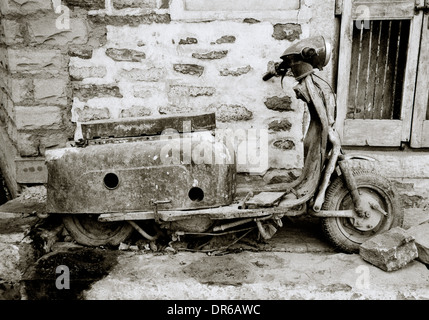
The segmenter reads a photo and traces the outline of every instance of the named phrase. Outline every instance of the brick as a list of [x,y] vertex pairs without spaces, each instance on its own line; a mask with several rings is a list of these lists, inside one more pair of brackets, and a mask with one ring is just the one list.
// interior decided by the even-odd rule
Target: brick
[[127,69],[122,69],[119,73],[119,77],[134,81],[141,81],[154,82],[158,81],[162,78],[164,74],[164,70],[160,68],[152,67],[153,68],[145,69],[133,68],[129,70]]
[[92,98],[99,97],[116,97],[121,98],[123,97],[120,91],[118,86],[114,85],[76,85],[73,89],[73,98],[77,98],[81,101],[86,101]]
[[72,80],[80,80],[78,81],[88,78],[102,78],[106,76],[107,72],[107,71],[106,67],[102,66],[81,67],[73,66],[75,65],[70,65],[69,69],[69,73]]
[[106,49],[106,55],[112,59],[116,61],[123,61],[138,62],[146,58],[145,53],[143,52],[130,49],[125,49],[110,48]]
[[295,144],[292,140],[286,139],[279,139],[273,142],[273,147],[277,149],[284,150],[291,150],[295,149]]
[[115,9],[134,8],[152,9],[156,9],[157,7],[157,0],[113,0],[113,6]]
[[206,53],[193,53],[192,56],[194,58],[204,60],[210,60],[221,59],[227,56],[228,52],[228,50],[224,50],[220,51],[213,51]]
[[407,233],[415,239],[415,243],[418,251],[418,260],[426,264],[429,264],[429,222],[424,223],[413,227],[407,229]]
[[289,96],[279,97],[275,96],[273,97],[267,98],[267,99],[264,103],[268,109],[278,111],[293,111],[292,106],[291,108],[292,101],[290,97]]
[[0,11],[3,15],[14,14],[18,14],[25,15],[30,13],[34,13],[38,11],[52,11],[53,9],[51,1],[43,0],[0,0]]
[[25,48],[17,49],[7,48],[8,67],[6,69],[12,72],[16,72],[31,73],[44,71],[47,72],[54,72],[65,71],[66,65],[60,50],[54,49],[45,49]]
[[302,34],[302,29],[300,24],[291,23],[281,24],[280,23],[274,25],[274,30],[272,36],[274,38],[277,40],[284,40],[293,41],[299,39],[301,34]]
[[405,230],[399,227],[395,227],[395,228],[375,236],[360,245],[359,253],[362,259],[372,264],[385,271],[394,271],[403,267],[418,257],[418,251],[413,237],[408,234]]
[[43,128],[60,129],[62,125],[62,111],[59,107],[51,106],[36,106],[28,107],[16,106],[15,109],[16,126],[18,130],[31,130]]
[[252,69],[250,65],[248,65],[248,66],[231,69],[226,68],[220,71],[220,75],[223,76],[235,76],[235,77],[243,75],[249,73]]
[[73,44],[85,44],[88,40],[88,30],[86,21],[78,18],[70,18],[69,25],[62,25],[58,23],[58,17],[44,17],[46,18],[33,20],[28,19],[27,21],[30,40],[30,44],[52,44],[62,46],[72,43]]
[[50,104],[61,105],[67,105],[67,92],[68,80],[59,78],[50,78],[48,79],[34,79],[34,99],[38,102],[42,102]]
[[202,75],[204,71],[204,67],[199,65],[193,64],[174,64],[173,67],[174,71],[184,74],[186,74],[200,76]]
[[120,114],[120,118],[138,117],[149,116],[152,114],[152,110],[150,108],[143,106],[131,106],[133,107],[127,109],[123,109]]

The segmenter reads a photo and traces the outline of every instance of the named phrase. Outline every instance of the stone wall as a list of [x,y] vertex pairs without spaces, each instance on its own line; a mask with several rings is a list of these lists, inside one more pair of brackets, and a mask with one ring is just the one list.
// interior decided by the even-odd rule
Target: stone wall
[[[336,39],[335,1],[298,0],[285,3],[281,1],[266,1],[262,7],[259,1],[217,1],[217,5],[207,0],[3,0],[0,4],[0,138],[2,145],[0,152],[1,165],[11,189],[19,190],[19,184],[42,183],[47,181],[43,158],[46,149],[66,146],[68,142],[79,137],[79,123],[88,120],[164,115],[180,113],[215,111],[219,129],[245,130],[249,129],[266,130],[268,134],[268,162],[258,169],[258,177],[268,182],[290,179],[290,172],[302,168],[303,104],[296,99],[292,88],[295,82],[292,77],[286,77],[281,88],[279,78],[263,83],[261,78],[270,63],[279,60],[279,56],[292,42],[305,37],[321,34]],[[321,75],[332,82],[332,63]],[[251,171],[246,163],[238,166],[239,171],[245,173]]]

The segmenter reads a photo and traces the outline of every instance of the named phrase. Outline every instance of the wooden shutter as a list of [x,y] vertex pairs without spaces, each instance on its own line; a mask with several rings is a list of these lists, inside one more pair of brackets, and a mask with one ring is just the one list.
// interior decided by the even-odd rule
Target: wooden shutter
[[419,62],[414,109],[411,142],[411,146],[416,148],[429,147],[429,15],[425,15],[423,24]]
[[415,5],[414,0],[402,0],[398,1],[378,0],[371,1],[343,0],[341,15],[341,27],[337,93],[338,109],[336,127],[342,138],[342,145],[365,146],[400,146],[402,142],[409,141],[411,128],[413,101],[418,58],[422,18],[422,14],[415,15]]

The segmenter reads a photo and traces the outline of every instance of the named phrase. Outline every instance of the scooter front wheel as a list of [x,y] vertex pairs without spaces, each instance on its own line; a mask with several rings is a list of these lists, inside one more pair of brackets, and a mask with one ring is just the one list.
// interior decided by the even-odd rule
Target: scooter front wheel
[[79,214],[70,215],[64,216],[63,220],[64,226],[77,243],[88,246],[95,246],[110,245],[115,246],[126,240],[132,233],[134,229],[130,224],[125,221],[115,222],[102,222],[98,221],[98,215]]
[[[333,244],[335,248],[343,252],[350,253],[357,253],[361,244],[375,235],[383,232],[398,226],[402,226],[404,214],[398,198],[397,193],[389,180],[372,171],[354,171],[353,174],[362,200],[372,204],[371,208],[366,217],[358,218],[344,218],[334,217],[322,219],[322,229],[328,240]],[[336,178],[328,188],[322,210],[348,210],[354,208],[351,196],[341,176]]]

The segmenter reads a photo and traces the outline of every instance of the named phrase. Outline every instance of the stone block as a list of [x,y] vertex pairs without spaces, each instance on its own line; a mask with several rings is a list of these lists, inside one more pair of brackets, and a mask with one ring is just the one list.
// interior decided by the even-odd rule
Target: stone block
[[206,96],[212,96],[216,91],[217,90],[213,87],[202,87],[198,86],[178,85],[172,85],[170,88],[169,95],[180,96],[189,96],[193,97]]
[[228,52],[228,50],[224,50],[220,51],[213,51],[205,53],[193,53],[192,56],[194,58],[204,60],[210,60],[221,59],[227,56]]
[[41,0],[0,0],[0,12],[4,15],[13,14],[17,14],[24,15],[37,12],[38,11],[48,11],[53,10],[52,3],[51,1]]
[[93,85],[89,84],[87,85],[80,85],[74,86],[73,91],[73,98],[77,98],[81,101],[86,101],[92,98],[107,97],[114,97],[121,98],[123,97],[120,91],[118,86],[114,85]]
[[158,81],[162,78],[164,74],[164,69],[160,68],[153,67],[148,69],[133,68],[129,70],[127,69],[123,69],[119,71],[119,77],[122,78],[133,81],[141,81],[154,82]]
[[145,53],[143,52],[130,49],[129,49],[108,48],[107,50],[106,48],[106,55],[115,61],[125,61],[138,62],[146,58]]
[[288,139],[277,139],[279,140],[275,140],[272,144],[274,148],[282,150],[290,150],[295,149],[295,144],[292,140]]
[[268,129],[272,131],[277,132],[290,131],[290,130],[292,126],[291,122],[287,119],[278,119],[280,120],[275,120],[271,121],[268,125]]
[[8,90],[12,101],[16,104],[18,103],[22,103],[24,104],[32,101],[34,97],[33,92],[34,91],[33,82],[31,78],[13,78],[9,76],[8,82],[9,86]]
[[19,267],[20,261],[19,246],[15,244],[0,243],[0,279],[8,281],[21,281],[21,272]]
[[2,18],[0,21],[0,43],[3,43],[7,45],[12,45],[21,44],[24,42],[25,24],[21,23],[15,19],[8,19]]
[[395,228],[375,236],[360,245],[359,253],[362,259],[372,264],[385,271],[394,271],[403,267],[418,257],[418,251],[413,237],[408,234],[405,230],[399,227],[395,227]]
[[87,48],[80,46],[70,46],[68,52],[69,56],[73,57],[77,57],[83,59],[90,59],[92,58],[93,50],[92,48]]
[[174,71],[185,74],[200,76],[202,75],[204,71],[204,67],[199,65],[193,64],[174,64],[173,67]]
[[274,25],[274,30],[272,36],[277,40],[286,40],[293,41],[299,39],[301,34],[302,34],[302,29],[300,24],[291,23],[281,24],[279,23]]
[[76,108],[75,110],[76,116],[77,114],[78,121],[83,122],[95,120],[109,119],[110,117],[110,112],[108,108],[107,107],[103,108],[93,108],[86,106],[82,107],[84,108]]
[[152,110],[149,108],[145,106],[133,106],[130,108],[121,110],[120,117],[120,118],[124,118],[137,117],[149,116],[152,114]]
[[230,43],[234,43],[236,41],[236,37],[231,35],[227,35],[223,36],[215,41],[213,44],[217,44]]
[[6,69],[13,73],[16,72],[28,73],[53,72],[57,73],[60,71],[65,71],[66,64],[64,60],[61,51],[57,49],[46,49],[24,48],[8,48],[7,51],[8,66]]
[[224,104],[218,105],[213,104],[206,108],[206,111],[216,112],[216,120],[221,122],[240,121],[246,121],[252,119],[253,115],[252,111],[241,105]]
[[56,16],[51,17],[45,17],[42,19],[28,19],[27,22],[30,40],[30,44],[52,44],[60,46],[72,43],[73,44],[85,44],[88,40],[88,30],[86,21],[84,19],[76,18],[70,18],[69,23],[65,23],[61,24]]
[[48,130],[41,132],[39,140],[40,144],[39,145],[39,149],[41,156],[45,156],[45,151],[46,149],[55,148],[61,148],[66,147],[68,140],[73,137],[73,133],[70,133],[70,136],[68,136],[68,132],[62,126],[62,130]]
[[96,24],[119,26],[129,25],[130,26],[138,26],[142,24],[152,24],[154,23],[167,24],[171,22],[171,18],[169,14],[165,14],[149,13],[150,14],[136,15],[103,15],[105,14],[99,15],[100,14],[93,15],[89,15],[90,21]]
[[39,148],[40,141],[38,136],[32,133],[26,132],[18,132],[16,141],[16,145],[19,155],[23,157],[32,157],[40,155]]
[[180,45],[184,45],[197,44],[198,42],[198,40],[196,38],[192,37],[188,37],[185,39],[180,39],[179,44]]
[[67,92],[68,80],[63,78],[64,79],[58,78],[49,78],[47,79],[34,79],[34,99],[38,102],[43,102],[48,104],[61,105],[67,105]]
[[415,239],[415,243],[418,251],[418,260],[426,264],[429,264],[429,222],[424,223],[413,227],[407,229],[407,233]]
[[79,7],[88,10],[95,10],[104,9],[105,7],[105,0],[62,0],[67,7]]
[[225,68],[220,71],[220,75],[223,76],[240,76],[249,73],[252,69],[250,65],[247,65],[249,66],[234,68]]
[[72,64],[71,63],[69,70],[70,76],[72,80],[77,80],[79,81],[88,78],[102,78],[106,76],[107,72],[107,71],[106,67],[102,66],[98,66],[78,67]]
[[157,0],[113,0],[113,7],[118,10],[126,8],[136,8],[151,9],[155,9],[158,7],[157,4]]
[[16,126],[18,130],[33,130],[43,128],[57,129],[61,129],[62,123],[62,112],[61,108],[54,106],[15,106],[15,112]]
[[264,103],[268,109],[278,111],[293,111],[293,108],[291,107],[292,101],[290,97],[289,96],[279,97],[275,96],[273,97],[269,97]]

